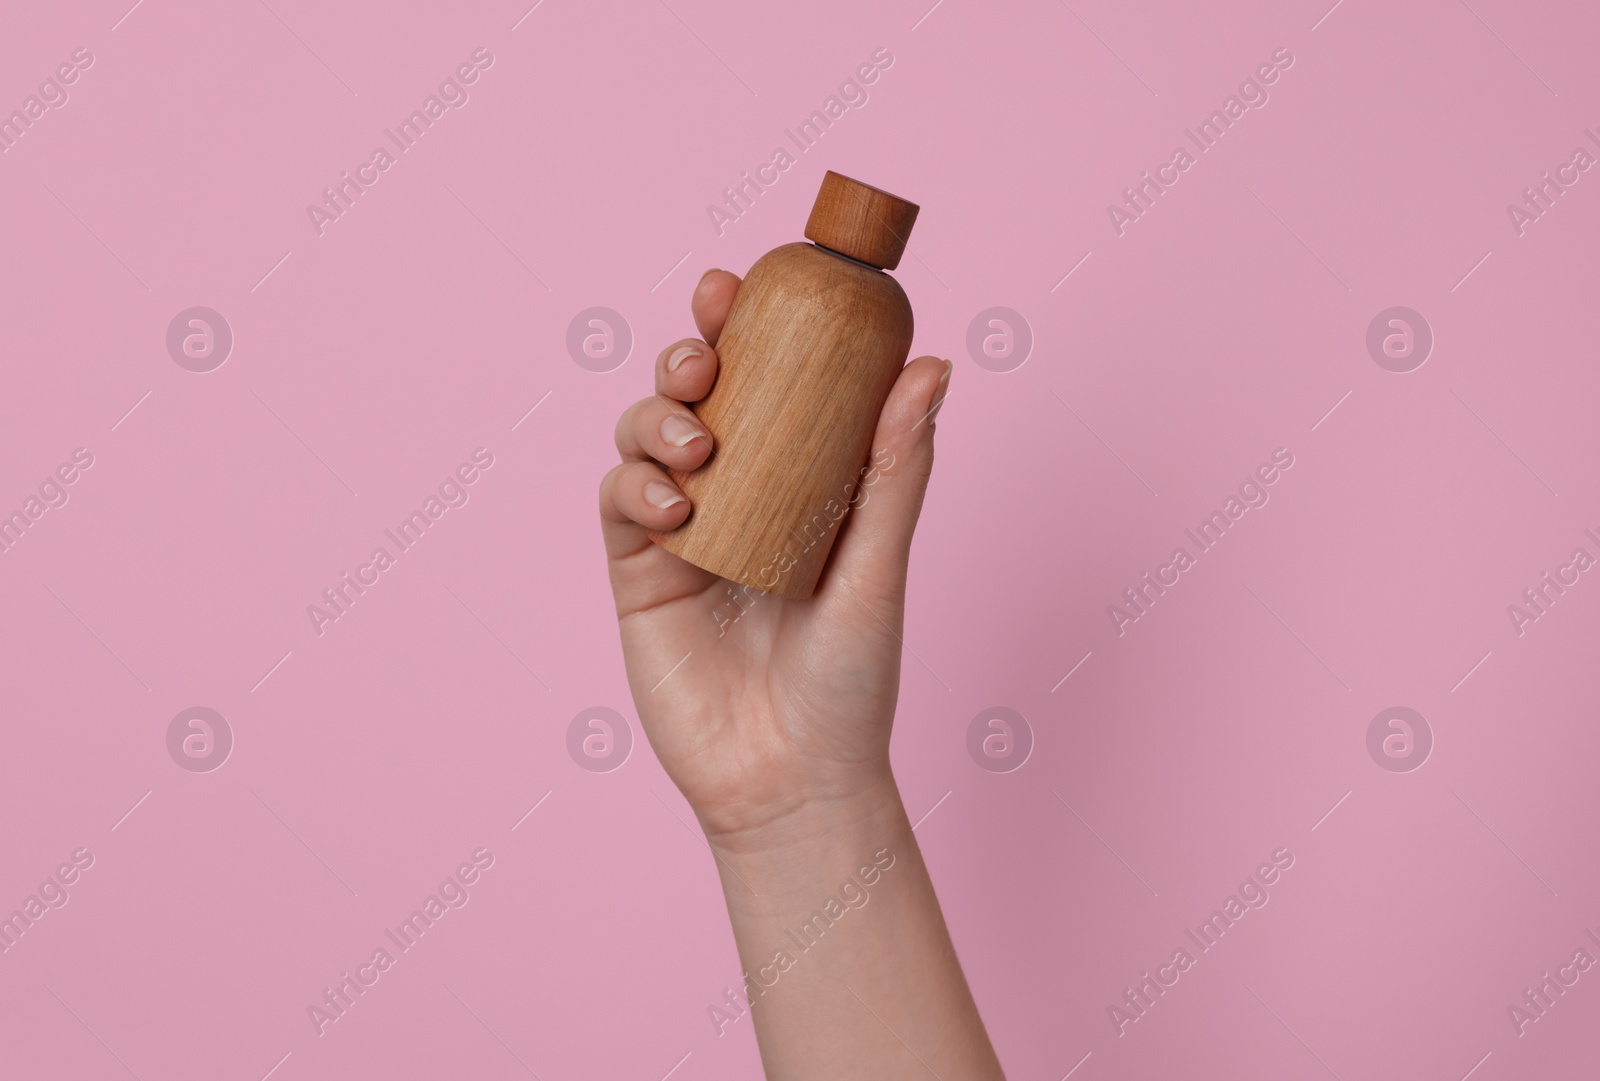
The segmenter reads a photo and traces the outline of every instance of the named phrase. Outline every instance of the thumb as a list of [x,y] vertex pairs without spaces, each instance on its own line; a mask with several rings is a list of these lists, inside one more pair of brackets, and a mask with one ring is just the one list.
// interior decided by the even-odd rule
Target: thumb
[[945,397],[953,364],[949,361],[925,355],[904,366],[880,413],[871,453],[818,593],[829,602],[853,607],[864,601],[889,624],[898,627],[903,606],[910,547],[933,465],[934,422]]

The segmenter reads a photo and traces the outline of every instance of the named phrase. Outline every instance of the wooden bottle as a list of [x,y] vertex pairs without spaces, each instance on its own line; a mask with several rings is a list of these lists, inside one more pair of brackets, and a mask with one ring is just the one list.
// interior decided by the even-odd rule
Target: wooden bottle
[[919,207],[887,193],[830,171],[825,176],[803,235],[813,244],[789,243],[760,257],[742,283],[716,347],[720,373],[709,395],[691,407],[715,440],[712,458],[698,470],[670,474],[694,505],[690,517],[676,530],[649,535],[666,549],[713,574],[788,598],[811,597],[849,507],[859,503],[871,443],[881,409],[907,358],[913,334],[912,309],[900,285],[884,271],[898,266]]

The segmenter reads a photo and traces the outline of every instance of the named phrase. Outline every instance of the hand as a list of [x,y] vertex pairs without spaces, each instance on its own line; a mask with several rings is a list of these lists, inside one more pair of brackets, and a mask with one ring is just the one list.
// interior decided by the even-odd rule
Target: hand
[[693,509],[661,466],[690,472],[714,454],[711,437],[684,403],[698,401],[710,392],[719,368],[714,348],[741,281],[736,275],[715,269],[701,278],[691,308],[702,339],[685,339],[661,351],[655,366],[656,395],[633,404],[620,418],[615,437],[622,460],[600,483],[600,513],[629,680],[642,724],[659,760],[693,807],[713,845],[735,848],[750,843],[796,812],[893,790],[887,749],[898,692],[905,588],[910,545],[932,467],[934,424],[953,366],[935,357],[919,357],[904,367],[881,412],[873,442],[871,483],[840,524],[841,533],[814,596],[800,601],[744,589],[682,560],[649,540],[645,530],[675,529]]

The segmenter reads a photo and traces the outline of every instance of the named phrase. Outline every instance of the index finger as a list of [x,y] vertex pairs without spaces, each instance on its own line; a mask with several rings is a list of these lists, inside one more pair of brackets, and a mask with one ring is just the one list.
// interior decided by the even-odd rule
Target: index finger
[[706,271],[695,289],[691,304],[693,317],[703,340],[714,347],[723,329],[727,316],[742,281],[737,275],[720,269]]

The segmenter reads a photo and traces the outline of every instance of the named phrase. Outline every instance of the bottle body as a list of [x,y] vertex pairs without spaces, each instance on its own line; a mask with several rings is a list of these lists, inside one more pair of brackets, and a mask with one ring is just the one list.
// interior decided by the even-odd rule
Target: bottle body
[[714,453],[706,465],[690,473],[671,473],[695,508],[682,527],[650,536],[669,551],[719,576],[785,597],[810,597],[850,507],[861,499],[860,487],[880,411],[909,354],[913,330],[911,306],[899,284],[885,273],[813,244],[793,243],[772,250],[755,263],[742,284],[717,345],[720,372],[709,395],[691,408],[714,437]]

